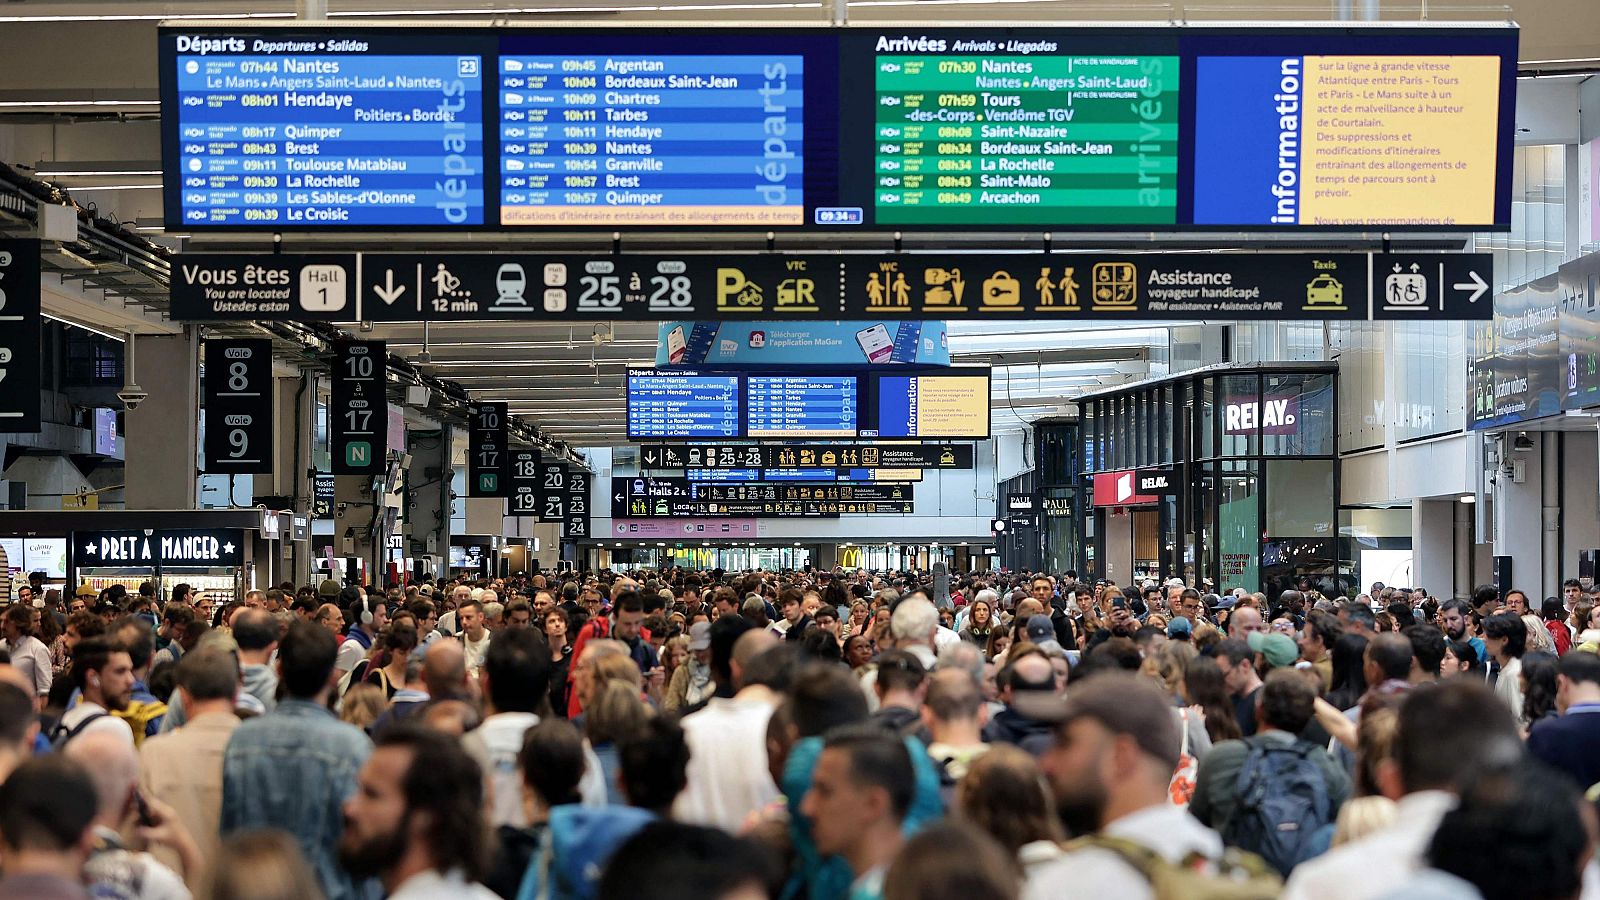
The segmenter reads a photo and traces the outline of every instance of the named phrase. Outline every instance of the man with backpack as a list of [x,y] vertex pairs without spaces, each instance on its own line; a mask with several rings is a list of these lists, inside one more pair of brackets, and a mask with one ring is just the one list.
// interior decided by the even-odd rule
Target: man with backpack
[[1056,799],[1058,813],[1070,833],[1087,836],[1071,842],[1060,857],[1029,870],[1022,900],[1062,900],[1068,898],[1135,900],[1197,897],[1272,898],[1281,890],[1281,881],[1253,860],[1243,859],[1226,850],[1219,835],[1169,800],[1168,787],[1180,755],[1180,732],[1168,696],[1147,677],[1116,671],[1094,675],[1075,687],[1066,698],[1037,692],[1021,698],[1032,718],[1056,722],[1055,740],[1039,761]]
[[64,714],[50,736],[51,743],[58,750],[81,735],[91,733],[104,733],[126,741],[131,749],[134,743],[133,734],[128,724],[114,717],[111,713],[127,708],[135,681],[132,659],[126,649],[102,636],[80,640],[75,649],[71,677],[81,700]]
[[1255,853],[1285,877],[1298,864],[1328,849],[1337,812],[1350,793],[1350,778],[1323,748],[1297,738],[1311,720],[1317,693],[1308,675],[1296,669],[1280,669],[1270,672],[1257,699],[1257,734],[1246,739],[1220,742],[1201,760],[1190,813],[1219,832],[1228,846]]

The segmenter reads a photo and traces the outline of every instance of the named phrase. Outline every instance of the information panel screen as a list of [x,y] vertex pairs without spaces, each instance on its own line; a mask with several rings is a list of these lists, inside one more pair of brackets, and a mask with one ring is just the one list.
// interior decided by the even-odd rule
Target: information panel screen
[[855,230],[1334,229],[1478,230],[1509,227],[1517,28],[1379,25],[846,28],[340,28],[198,26],[162,29],[163,152],[168,225],[189,229],[802,230]]
[[739,376],[663,373],[633,374],[627,375],[627,401],[628,433],[629,439],[668,438],[729,438],[739,436],[742,416]]
[[863,430],[862,437],[895,438],[985,438],[989,432],[989,379],[987,375],[953,375],[882,376],[877,379],[877,431],[874,435]]
[[785,375],[781,376],[748,376],[747,381],[747,436],[751,438],[799,438],[854,437],[857,432],[857,379],[852,376]]

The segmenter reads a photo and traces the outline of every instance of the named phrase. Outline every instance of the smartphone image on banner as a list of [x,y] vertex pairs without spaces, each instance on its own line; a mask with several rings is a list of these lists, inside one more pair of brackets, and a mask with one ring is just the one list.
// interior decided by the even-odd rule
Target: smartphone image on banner
[[856,339],[869,363],[877,364],[889,361],[892,356],[894,348],[893,343],[884,324],[880,323],[861,330],[856,333]]
[[898,327],[891,358],[893,362],[908,364],[916,362],[918,350],[918,345],[922,331],[922,322],[901,322]]
[[674,365],[682,363],[686,349],[686,341],[682,325],[672,328],[667,337],[668,353],[669,362]]

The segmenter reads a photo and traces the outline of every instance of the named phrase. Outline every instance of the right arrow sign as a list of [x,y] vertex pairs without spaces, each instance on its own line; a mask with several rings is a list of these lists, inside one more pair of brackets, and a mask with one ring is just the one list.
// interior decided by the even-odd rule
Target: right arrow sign
[[1470,291],[1470,296],[1466,299],[1470,303],[1475,303],[1489,290],[1489,284],[1475,271],[1469,269],[1468,274],[1469,281],[1453,283],[1452,287],[1459,291]]

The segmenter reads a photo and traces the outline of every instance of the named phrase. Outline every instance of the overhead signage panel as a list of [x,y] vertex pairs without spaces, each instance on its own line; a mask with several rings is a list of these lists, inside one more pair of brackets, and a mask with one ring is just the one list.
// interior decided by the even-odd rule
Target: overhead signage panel
[[541,490],[540,453],[531,449],[519,449],[512,452],[508,515],[521,516],[538,516],[541,509]]
[[[1095,321],[1203,318],[1234,320],[1424,320],[1488,318],[1493,269],[1490,254],[1226,253],[1114,254],[1088,252],[1030,253],[682,255],[361,254],[353,301],[333,287],[349,276],[349,256],[306,256],[283,265],[269,256],[245,254],[180,254],[176,261],[172,315],[181,322],[307,319],[307,304],[331,308],[317,317],[342,321],[620,321],[848,320],[870,323],[856,333],[869,360],[886,347],[891,357],[906,321],[1011,319]],[[198,274],[233,285],[259,266],[272,266],[272,301],[249,305],[257,291],[184,283]],[[227,300],[238,289],[247,300]]]
[[167,224],[183,229],[342,229],[878,231],[895,230],[1471,229],[1508,228],[1518,31],[1509,27],[1438,27],[1181,26],[1157,25],[792,28],[378,27],[194,27],[159,32]]
[[0,239],[0,432],[33,433],[40,431],[42,422],[41,393],[41,285],[40,246],[38,241]]
[[590,536],[590,484],[591,474],[584,470],[573,468],[566,473],[566,498],[562,525],[564,536],[569,539],[582,539]]
[[944,322],[912,320],[892,323],[877,321],[745,321],[733,322],[667,321],[661,323],[655,365],[659,368],[678,366],[748,367],[754,369],[775,365],[950,365],[947,328]]
[[383,341],[335,341],[330,404],[330,440],[332,448],[332,468],[335,475],[376,475],[382,473],[387,463],[386,347]]
[[273,471],[274,433],[271,358],[271,341],[264,339],[223,340],[211,339],[204,342],[204,449],[205,471],[212,474],[269,474]]
[[560,523],[566,521],[568,513],[569,492],[568,483],[568,467],[566,463],[554,460],[546,460],[539,463],[541,502],[538,517],[541,522]]
[[247,321],[251,320],[356,321],[359,317],[357,306],[357,257],[353,254],[186,254],[171,267],[170,300],[175,314],[191,321]]
[[468,497],[507,497],[510,491],[511,451],[509,446],[507,404],[503,403],[480,402],[469,407],[468,452]]
[[974,464],[974,447],[970,444],[926,443],[879,444],[798,444],[764,445],[647,444],[640,447],[641,461],[645,469],[734,468],[760,468],[770,470],[816,470],[838,467],[853,469],[972,469]]

